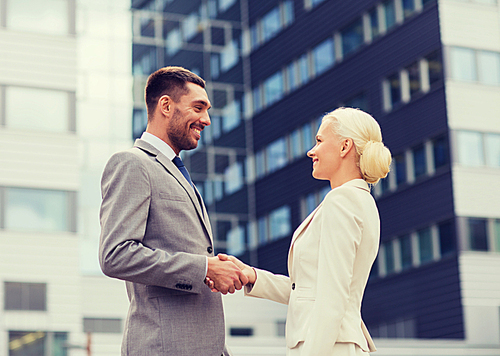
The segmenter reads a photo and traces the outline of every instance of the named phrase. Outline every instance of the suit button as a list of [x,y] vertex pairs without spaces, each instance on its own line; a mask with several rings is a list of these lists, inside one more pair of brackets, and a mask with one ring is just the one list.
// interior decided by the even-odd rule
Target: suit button
[[213,249],[210,245],[207,249],[207,252],[211,254],[213,251]]
[[292,290],[295,290],[295,283],[292,283]]

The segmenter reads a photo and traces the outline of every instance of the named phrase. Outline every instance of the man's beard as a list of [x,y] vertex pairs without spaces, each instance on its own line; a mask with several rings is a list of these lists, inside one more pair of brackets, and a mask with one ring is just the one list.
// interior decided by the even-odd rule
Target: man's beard
[[171,143],[180,151],[185,150],[190,150],[196,148],[198,144],[196,140],[191,137],[191,132],[190,128],[186,131],[185,127],[179,124],[183,118],[181,113],[179,109],[175,109],[171,120],[169,126],[167,134]]

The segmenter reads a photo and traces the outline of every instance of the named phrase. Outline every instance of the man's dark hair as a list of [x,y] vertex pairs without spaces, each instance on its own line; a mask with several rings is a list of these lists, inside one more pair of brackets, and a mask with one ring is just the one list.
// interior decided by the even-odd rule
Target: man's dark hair
[[187,82],[191,82],[205,89],[205,81],[199,76],[184,68],[175,66],[168,66],[160,69],[150,75],[147,82],[145,90],[145,98],[148,115],[148,121],[151,119],[157,105],[159,98],[164,95],[170,96],[174,102],[178,102],[181,96],[187,94],[189,90],[186,85]]

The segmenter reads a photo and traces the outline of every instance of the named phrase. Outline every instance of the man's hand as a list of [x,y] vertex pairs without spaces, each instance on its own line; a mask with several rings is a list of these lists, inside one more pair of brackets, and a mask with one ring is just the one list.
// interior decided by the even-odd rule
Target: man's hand
[[228,260],[223,260],[217,257],[208,257],[208,268],[206,282],[213,291],[220,291],[222,294],[233,293],[237,290],[241,290],[242,286],[248,283],[248,279],[241,269],[232,262]]
[[234,263],[237,267],[241,269],[244,274],[247,278],[248,279],[248,283],[253,284],[255,284],[256,278],[256,273],[254,269],[233,256],[222,254],[218,254],[218,258],[222,261],[230,261]]

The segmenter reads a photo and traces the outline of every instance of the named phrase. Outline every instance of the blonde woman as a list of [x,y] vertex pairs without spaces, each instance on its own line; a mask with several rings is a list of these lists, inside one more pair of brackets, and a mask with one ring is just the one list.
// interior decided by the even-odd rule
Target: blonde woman
[[286,332],[287,356],[319,356],[362,355],[376,350],[372,340],[362,320],[360,311],[363,294],[372,265],[378,253],[380,224],[378,211],[374,200],[370,193],[370,184],[375,184],[388,174],[391,161],[390,151],[384,146],[379,125],[370,115],[360,110],[351,108],[339,108],[325,115],[316,137],[316,144],[307,154],[313,161],[313,178],[330,181],[331,189],[322,202],[302,223],[293,234],[288,259],[289,277],[251,268],[231,256],[220,255],[220,259],[230,259],[237,263],[250,281],[245,288],[245,295],[268,299],[288,305]]

